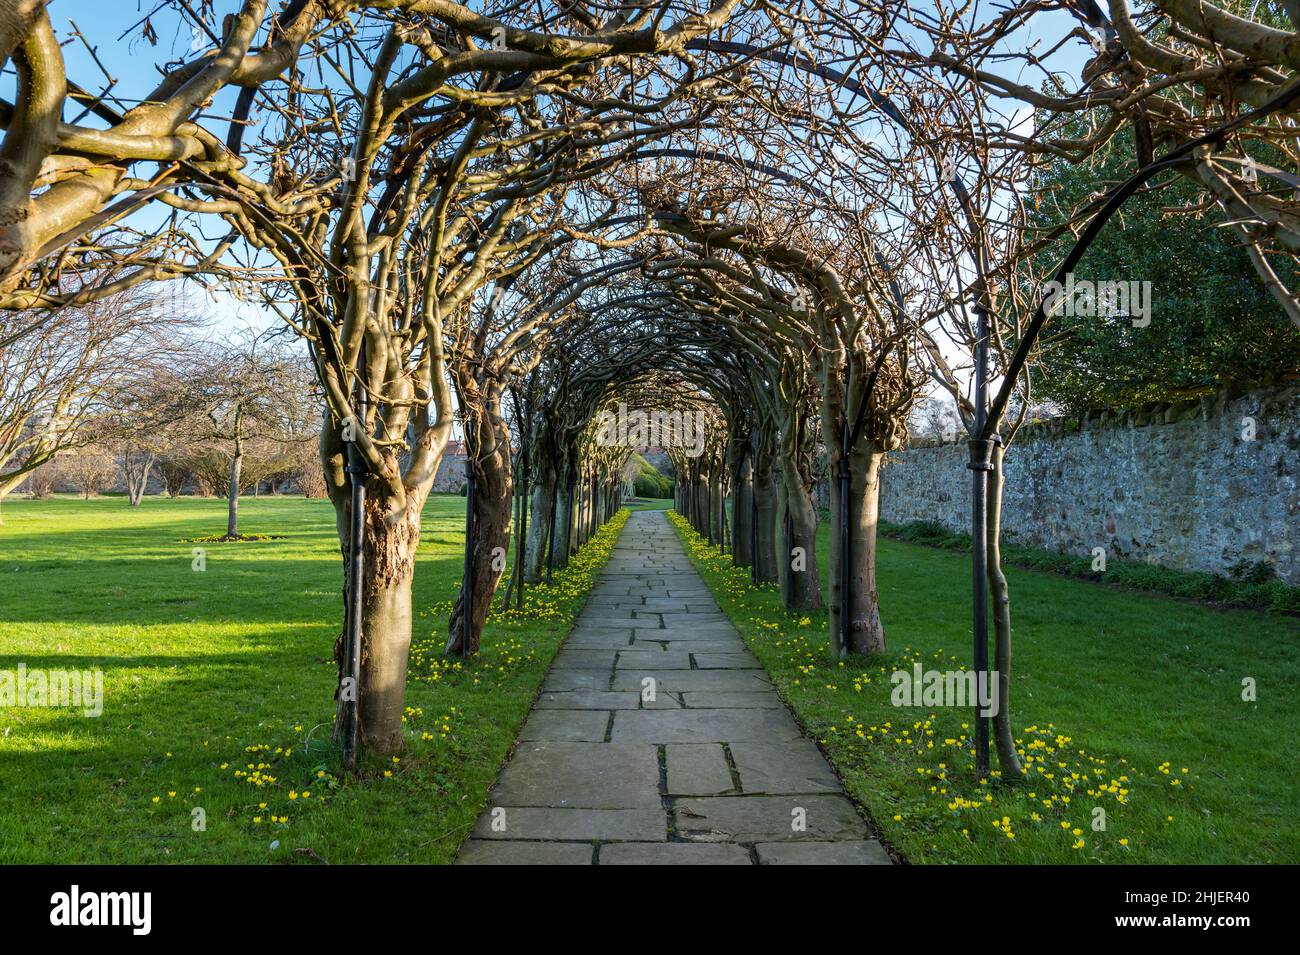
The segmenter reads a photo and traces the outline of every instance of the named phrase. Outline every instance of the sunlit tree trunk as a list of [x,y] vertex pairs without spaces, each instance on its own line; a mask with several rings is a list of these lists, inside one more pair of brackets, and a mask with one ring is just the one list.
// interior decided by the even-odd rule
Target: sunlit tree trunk
[[834,522],[830,551],[830,591],[829,624],[833,644],[840,655],[851,653],[867,654],[885,652],[885,636],[880,614],[875,572],[879,497],[879,479],[883,453],[865,439],[849,455],[850,490],[849,511],[850,568],[849,634],[847,646],[840,646],[841,607],[839,528],[841,501],[840,481],[834,477],[838,463],[838,450],[832,458],[831,513]]
[[[358,682],[360,741],[366,750],[384,756],[404,749],[403,716],[412,619],[412,588],[421,521],[421,511],[427,488],[408,488],[405,506],[392,497],[385,482],[372,475],[368,480],[364,518],[361,629],[361,667]],[[342,472],[346,451],[331,428],[322,433],[322,449],[336,521],[336,528],[344,560],[344,608],[348,603],[347,556],[350,550],[351,496],[349,477]],[[344,667],[345,641],[341,633],[334,649],[337,662]],[[345,701],[339,699],[336,726],[343,726]],[[385,453],[385,463],[395,471],[398,466],[396,454]]]

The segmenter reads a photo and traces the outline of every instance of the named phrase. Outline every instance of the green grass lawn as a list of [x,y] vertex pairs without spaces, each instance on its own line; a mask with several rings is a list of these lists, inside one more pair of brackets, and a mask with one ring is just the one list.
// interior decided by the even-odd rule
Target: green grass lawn
[[627,506],[630,511],[655,510],[667,510],[671,508],[673,503],[672,498],[657,499],[659,498],[636,498],[629,502]]
[[[467,666],[440,658],[448,610],[460,581],[465,499],[436,495],[427,502],[415,582],[416,623],[408,698],[409,753],[389,765],[369,766],[360,779],[341,779],[331,735],[335,673],[331,647],[340,628],[342,568],[329,503],[298,498],[245,499],[241,504],[241,530],[285,539],[206,546],[206,570],[194,571],[191,539],[225,530],[223,500],[149,498],[135,510],[120,497],[5,502],[0,536],[0,668],[103,669],[104,714],[92,719],[62,708],[0,708],[0,863],[311,862],[448,862],[474,820],[553,656],[611,547],[622,518],[611,521],[551,587],[534,590],[524,611],[499,614],[489,623],[481,657]],[[194,809],[204,810],[206,829],[196,830]]]
[[[865,806],[887,841],[912,863],[1259,863],[1300,861],[1300,785],[1295,768],[1300,752],[1300,624],[1293,618],[1242,610],[1220,610],[1031,571],[1009,569],[1014,631],[1012,716],[1020,746],[1031,760],[1026,781],[975,780],[968,709],[894,707],[890,675],[920,662],[925,670],[960,669],[971,664],[969,557],[882,539],[878,563],[880,597],[889,650],[884,659],[839,661],[829,656],[825,612],[786,614],[774,587],[752,588],[748,575],[678,522],[690,555],[784,696],[839,769],[851,794]],[[1256,681],[1258,702],[1242,701],[1242,680]],[[819,560],[825,569],[829,527],[819,533]]]

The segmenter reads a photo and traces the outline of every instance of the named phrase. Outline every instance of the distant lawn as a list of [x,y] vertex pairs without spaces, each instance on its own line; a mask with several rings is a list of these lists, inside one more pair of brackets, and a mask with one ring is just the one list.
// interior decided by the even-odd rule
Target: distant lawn
[[667,510],[671,508],[673,503],[672,498],[633,498],[626,505],[630,511],[655,510]]
[[[849,791],[868,809],[888,842],[915,863],[1276,863],[1300,860],[1300,741],[1300,622],[1268,613],[1215,609],[1031,571],[1009,570],[1014,628],[1012,715],[1020,744],[1034,760],[1028,781],[1017,785],[974,781],[968,710],[893,707],[890,673],[902,669],[955,670],[970,664],[970,571],[966,556],[888,540],[880,541],[879,584],[889,652],[884,660],[841,662],[829,658],[825,613],[785,614],[775,587],[752,588],[749,576],[679,523],[689,553],[779,688],[843,774]],[[1249,676],[1258,684],[1258,703],[1242,702],[1242,681]],[[825,569],[829,527],[819,533],[819,560]],[[1093,829],[1095,807],[1105,810],[1105,831]]]
[[[448,862],[479,811],[545,671],[613,543],[617,519],[546,589],[530,591],[530,610],[490,622],[481,658],[467,667],[440,659],[448,609],[460,581],[465,498],[433,496],[427,503],[415,582],[415,607],[425,611],[417,622],[408,697],[411,750],[399,762],[369,768],[361,780],[342,780],[330,739],[335,679],[331,647],[340,628],[342,567],[329,503],[299,498],[243,499],[240,530],[286,538],[252,543],[193,545],[181,540],[225,531],[223,500],[149,498],[135,510],[121,497],[6,502],[0,532],[0,668],[104,669],[105,710],[99,719],[51,708],[0,708],[0,863]],[[206,571],[192,570],[194,545],[206,550]],[[206,831],[194,831],[195,808],[206,815]]]

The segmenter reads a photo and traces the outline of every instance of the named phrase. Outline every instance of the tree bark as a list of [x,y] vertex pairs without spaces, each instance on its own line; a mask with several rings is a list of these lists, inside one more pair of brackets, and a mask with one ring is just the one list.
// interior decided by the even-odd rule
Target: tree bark
[[[850,482],[849,511],[850,565],[850,621],[848,646],[840,646],[840,556],[838,542],[838,524],[830,551],[830,595],[829,622],[832,644],[840,655],[883,653],[886,648],[884,630],[880,615],[875,571],[879,497],[879,477],[883,454],[869,442],[862,440],[849,456]],[[832,479],[831,512],[837,522],[840,518],[841,493],[839,480]]]
[[[399,511],[384,495],[381,482],[371,478],[367,484],[363,546],[361,664],[359,683],[360,738],[364,748],[379,755],[395,754],[406,747],[403,723],[407,669],[411,637],[412,605],[411,593],[424,494],[420,491],[408,492],[407,506]],[[335,499],[336,523],[344,560],[346,608],[346,566],[349,547],[350,495]],[[341,634],[335,646],[335,659],[343,668],[344,642]],[[339,701],[336,725],[343,725],[343,700]]]
[[556,470],[553,457],[543,454],[533,456],[544,459],[534,461],[533,483],[530,491],[531,504],[524,558],[524,580],[532,585],[538,583],[545,571],[552,506],[555,500],[556,482]]
[[818,518],[816,507],[794,461],[783,458],[782,465],[784,516],[788,517],[788,523],[782,522],[790,533],[782,555],[787,578],[784,592],[786,609],[820,609],[824,607],[821,577],[817,560],[816,541]]
[[571,540],[573,521],[574,494],[572,485],[566,480],[557,477],[558,483],[556,501],[555,540],[550,550],[553,556],[553,566],[557,569],[566,567],[571,550]]
[[752,466],[751,456],[747,449],[741,452],[733,475],[733,508],[731,525],[732,531],[732,558],[734,566],[750,566],[753,559],[751,535],[751,510],[753,503]]
[[527,583],[534,584],[538,583],[544,575],[548,548],[552,506],[555,498],[554,474],[547,483],[534,485],[530,492],[531,504],[525,551],[525,568],[524,579]]
[[760,453],[755,462],[753,486],[753,494],[756,505],[757,537],[758,552],[755,556],[756,577],[759,583],[779,582],[779,574],[776,532],[779,506],[771,458]]
[[710,542],[720,546],[723,539],[723,516],[725,505],[721,464],[716,464],[711,467],[709,483],[710,523]]
[[[471,602],[468,609],[470,628],[468,654],[476,654],[479,650],[481,636],[499,580],[505,568],[505,557],[509,548],[512,520],[512,484],[508,425],[497,412],[495,401],[487,401],[471,414],[471,419],[466,429],[466,452],[475,476],[473,511],[474,540],[471,558]],[[464,651],[463,617],[466,611],[463,585],[449,617],[449,634],[445,649],[448,655]]]

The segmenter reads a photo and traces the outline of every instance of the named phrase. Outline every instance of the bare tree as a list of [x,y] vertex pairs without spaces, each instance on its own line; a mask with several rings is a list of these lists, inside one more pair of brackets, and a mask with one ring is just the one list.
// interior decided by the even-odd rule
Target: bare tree
[[[166,313],[147,289],[123,292],[81,307],[60,309],[37,324],[34,329],[0,346],[0,472],[0,502],[31,473],[63,452],[80,447],[92,440],[110,441],[135,428],[125,410],[144,387],[175,360],[194,324],[189,318]],[[0,313],[0,339],[6,329],[27,328],[34,322],[30,312]]]
[[[304,424],[313,417],[313,391],[306,380],[304,364],[292,356],[282,344],[263,336],[247,334],[233,342],[212,347],[188,382],[190,393],[186,403],[201,409],[206,421],[205,436],[212,447],[191,466],[196,470],[204,470],[204,462],[221,462],[226,474],[227,522],[225,540],[239,540],[239,502],[242,490],[290,464],[291,456],[284,448],[293,443],[311,441],[314,435]],[[254,473],[246,473],[249,452],[255,448],[262,452],[255,458],[259,465]],[[217,486],[216,477],[208,467],[208,482]]]

